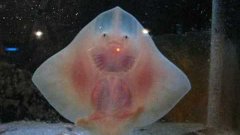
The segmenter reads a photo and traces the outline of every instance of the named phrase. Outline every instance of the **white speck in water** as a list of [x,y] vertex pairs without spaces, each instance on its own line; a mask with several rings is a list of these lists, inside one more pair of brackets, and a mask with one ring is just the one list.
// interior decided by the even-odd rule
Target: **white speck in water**
[[42,37],[43,33],[41,30],[39,30],[35,32],[35,35],[38,39]]
[[148,34],[149,32],[149,30],[144,28],[142,31],[143,34]]

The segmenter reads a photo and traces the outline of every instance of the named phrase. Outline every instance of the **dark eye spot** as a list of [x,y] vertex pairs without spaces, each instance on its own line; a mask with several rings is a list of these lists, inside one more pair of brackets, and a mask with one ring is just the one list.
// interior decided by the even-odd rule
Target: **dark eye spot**
[[103,37],[106,37],[107,36],[106,33],[103,33]]
[[126,39],[128,39],[128,36],[126,35],[123,37]]

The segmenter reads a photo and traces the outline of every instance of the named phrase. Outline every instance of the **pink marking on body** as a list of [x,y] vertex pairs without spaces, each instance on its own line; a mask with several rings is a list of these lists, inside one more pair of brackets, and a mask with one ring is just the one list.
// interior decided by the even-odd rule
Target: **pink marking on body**
[[152,70],[151,65],[146,64],[144,67],[139,70],[135,77],[136,79],[137,87],[140,88],[138,89],[143,91],[140,91],[144,93],[142,94],[147,94],[144,92],[146,92],[151,88],[153,81],[153,74]]
[[71,69],[70,73],[71,71],[70,77],[71,77],[74,90],[76,90],[77,94],[78,92],[79,98],[83,104],[84,102],[86,105],[89,101],[90,91],[87,90],[90,88],[88,88],[91,83],[90,78],[90,68],[86,65],[90,65],[86,62],[86,60],[81,59],[81,60],[78,58],[77,57],[74,63],[72,63]]
[[153,69],[151,62],[152,61],[146,61],[150,59],[146,58],[143,63],[142,61],[141,63],[142,64],[135,68],[130,78],[131,82],[130,81],[131,87],[132,90],[133,88],[133,92],[135,104],[141,105],[140,106],[144,104],[148,97],[154,81],[155,72],[154,74]]
[[85,65],[83,61],[77,60],[79,61],[77,61],[74,63],[73,63],[71,72],[73,84],[75,88],[84,88],[86,86],[88,79],[87,73],[85,67]]

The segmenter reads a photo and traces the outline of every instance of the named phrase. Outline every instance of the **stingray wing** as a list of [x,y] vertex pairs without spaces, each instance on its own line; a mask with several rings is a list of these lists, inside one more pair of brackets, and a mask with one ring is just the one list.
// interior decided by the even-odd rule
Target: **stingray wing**
[[[64,49],[59,52],[48,59],[37,69],[33,75],[32,79],[34,83],[51,105],[61,114],[66,118],[75,123],[76,118],[80,117],[84,117],[92,111],[89,100],[89,94],[88,87],[94,79],[92,78],[91,73],[94,73],[86,50],[91,46],[91,35],[92,37],[91,28],[93,21],[83,28],[71,43]],[[72,80],[77,80],[75,82]]]
[[139,118],[135,124],[135,126],[142,126],[150,124],[156,121],[162,117],[173,108],[184,95],[191,89],[191,85],[186,75],[177,67],[166,58],[161,53],[156,47],[150,36],[147,34],[142,34],[139,43],[141,43],[141,56],[139,59],[138,66],[132,76],[133,76],[132,80],[134,80],[139,83],[134,86],[140,85],[141,87],[137,90],[145,89],[141,91],[147,91],[149,92],[142,97],[144,104],[144,111]]

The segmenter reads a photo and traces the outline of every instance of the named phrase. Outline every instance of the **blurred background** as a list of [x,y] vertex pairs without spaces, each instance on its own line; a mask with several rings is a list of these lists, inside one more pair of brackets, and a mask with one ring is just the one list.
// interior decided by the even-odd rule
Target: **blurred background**
[[169,59],[187,74],[192,84],[192,89],[177,105],[173,110],[160,120],[164,122],[173,122],[202,123],[212,127],[221,127],[233,129],[240,129],[240,91],[239,87],[240,41],[240,5],[238,0],[231,0],[223,2],[223,0],[214,0],[214,2],[207,0],[195,1],[197,0],[154,0],[144,1],[130,0],[126,1],[118,0],[103,0],[101,1],[89,0],[0,0],[0,122],[4,123],[13,121],[26,120],[46,121],[51,122],[67,121],[56,112],[46,101],[31,81],[32,74],[40,64],[48,58],[68,45],[82,28],[99,14],[104,11],[114,7],[119,6],[130,13],[137,18],[142,25],[149,30],[152,37],[160,51]]

